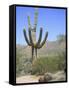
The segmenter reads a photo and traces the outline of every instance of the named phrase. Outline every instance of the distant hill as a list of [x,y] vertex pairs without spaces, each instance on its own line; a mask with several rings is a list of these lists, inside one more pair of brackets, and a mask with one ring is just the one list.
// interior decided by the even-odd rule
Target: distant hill
[[[64,40],[62,43],[58,43],[57,41],[47,41],[47,42],[42,48],[37,50],[38,56],[39,57],[40,56],[53,55],[57,55],[57,53],[59,53],[63,51],[65,51],[65,46],[66,48]],[[31,47],[29,46],[16,45],[17,51],[18,52],[22,55],[25,55],[27,57],[31,57]]]

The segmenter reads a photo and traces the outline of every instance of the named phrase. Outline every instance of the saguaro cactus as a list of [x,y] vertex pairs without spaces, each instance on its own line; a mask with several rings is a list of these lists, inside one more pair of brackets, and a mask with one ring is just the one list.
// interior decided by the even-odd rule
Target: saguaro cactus
[[37,49],[43,48],[42,47],[45,43],[47,39],[48,35],[48,32],[45,33],[45,36],[43,41],[41,43],[42,36],[43,28],[40,28],[40,32],[39,37],[37,43],[36,40],[36,30],[37,22],[38,12],[36,10],[35,14],[34,25],[32,28],[30,21],[30,17],[28,15],[28,23],[29,29],[28,27],[29,39],[27,36],[25,28],[23,31],[25,39],[28,45],[31,46],[32,50],[32,62],[34,58],[33,59],[34,53],[35,50],[35,59],[37,59]]

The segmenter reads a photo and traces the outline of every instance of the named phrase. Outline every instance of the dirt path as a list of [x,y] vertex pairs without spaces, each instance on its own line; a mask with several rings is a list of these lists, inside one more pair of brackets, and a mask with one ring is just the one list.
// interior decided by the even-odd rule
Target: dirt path
[[40,76],[28,75],[24,76],[23,76],[16,78],[16,83],[31,83],[38,82],[38,80],[40,77]]

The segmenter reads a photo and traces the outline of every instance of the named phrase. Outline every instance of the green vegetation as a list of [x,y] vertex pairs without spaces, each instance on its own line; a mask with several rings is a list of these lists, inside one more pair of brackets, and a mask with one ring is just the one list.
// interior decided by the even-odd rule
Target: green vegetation
[[41,75],[42,75],[47,72],[52,72],[53,73],[60,70],[64,70],[65,63],[65,59],[63,55],[62,53],[62,55],[54,56],[42,57],[38,58],[38,60],[34,62],[32,70],[32,74]]
[[58,35],[57,37],[57,41],[60,43],[62,43],[64,40],[65,42],[66,36],[61,34],[62,35]]
[[30,58],[25,57],[18,55],[17,55],[16,59],[17,57],[16,64],[16,74],[17,78],[19,76],[26,75],[30,75],[28,74],[32,75],[30,74],[37,75],[42,75],[47,72],[51,72],[54,73],[60,70],[64,70],[65,66],[65,53],[63,52],[61,53],[59,53],[58,56],[54,56],[40,57],[35,61],[34,62],[32,66],[31,62],[32,62]]
[[22,52],[23,48],[19,48],[20,46],[16,48],[16,77],[23,76],[21,75],[26,75],[31,73],[31,59],[27,57],[25,50],[24,52]]
[[[65,70],[66,68],[66,52],[65,45],[65,41],[64,37],[66,36],[62,35],[64,36],[58,35],[60,36],[59,39],[59,40],[54,41],[56,42],[48,42],[49,47],[45,48],[47,47],[43,47],[42,50],[41,49],[38,53],[38,57],[36,61],[35,59],[32,65],[31,50],[32,49],[28,46],[23,46],[17,45],[16,50],[16,75],[17,77],[25,75],[32,75],[30,74],[35,75],[44,75],[46,72],[55,73],[61,70]],[[60,44],[58,41],[61,41]]]
[[20,60],[16,60],[20,62],[16,64],[16,76],[19,77],[17,76],[27,75],[31,74],[31,63],[30,59],[25,58],[21,58],[23,59],[19,61]]

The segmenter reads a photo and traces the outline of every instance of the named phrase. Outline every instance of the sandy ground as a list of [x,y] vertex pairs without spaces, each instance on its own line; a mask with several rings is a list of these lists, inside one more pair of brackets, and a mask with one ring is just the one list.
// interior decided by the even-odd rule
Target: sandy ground
[[[16,79],[16,83],[33,83],[38,82],[40,77],[43,78],[45,77],[43,76],[39,76],[31,75],[27,75],[25,76],[17,77]],[[58,71],[58,72],[54,74],[50,73],[47,72],[45,75],[46,80],[48,80],[48,78],[53,77],[48,81],[65,81],[66,79],[66,75],[64,71]]]
[[40,76],[28,75],[24,76],[18,77],[16,79],[16,83],[31,83],[38,82],[38,81],[40,77]]

